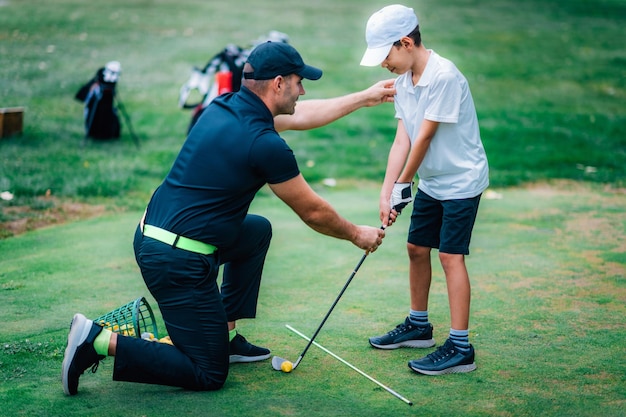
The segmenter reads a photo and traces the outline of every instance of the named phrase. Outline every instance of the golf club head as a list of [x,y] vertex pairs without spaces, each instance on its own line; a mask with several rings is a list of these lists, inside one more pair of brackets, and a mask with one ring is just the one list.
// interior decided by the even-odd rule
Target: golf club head
[[[275,355],[272,359],[272,366],[274,370],[286,372],[291,372],[293,369],[294,371],[302,359],[302,354],[297,360],[297,361],[293,363],[286,359],[276,356]],[[282,365],[286,362],[288,362],[292,363],[292,367],[290,371],[285,371],[282,369]]]
[[281,371],[281,365],[288,360],[285,359],[277,356],[274,356],[272,359],[271,363],[274,370]]

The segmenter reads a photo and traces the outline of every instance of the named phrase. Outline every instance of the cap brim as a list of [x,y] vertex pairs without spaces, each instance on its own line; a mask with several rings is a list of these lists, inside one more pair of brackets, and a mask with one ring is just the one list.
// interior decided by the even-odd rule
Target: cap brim
[[381,64],[385,60],[389,53],[393,44],[390,44],[379,47],[373,48],[367,48],[367,49],[360,63],[361,66],[376,66]]
[[311,80],[317,80],[321,78],[323,73],[322,70],[308,65],[305,65],[304,69],[303,69],[297,73],[300,76],[306,79]]

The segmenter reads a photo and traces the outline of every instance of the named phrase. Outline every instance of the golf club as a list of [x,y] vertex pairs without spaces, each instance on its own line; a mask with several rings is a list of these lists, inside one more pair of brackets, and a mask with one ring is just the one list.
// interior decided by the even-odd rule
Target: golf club
[[[403,401],[410,406],[414,405],[412,402],[388,387],[378,381],[364,372],[349,363],[348,362],[332,352],[318,343],[313,341],[312,344],[313,344],[322,350],[335,358],[371,381],[375,383],[399,399]],[[306,340],[310,340],[307,336],[303,334],[291,326],[287,324],[286,327],[293,332],[300,336]]]
[[[319,326],[298,358],[295,363],[284,372],[291,372],[291,370],[295,370],[312,344],[314,340],[327,320],[328,318],[357,272],[367,256],[369,252],[365,252],[356,266],[350,276]],[[283,358],[276,356],[272,357],[272,367],[276,370],[283,370],[283,364],[287,363],[291,364],[291,362]]]

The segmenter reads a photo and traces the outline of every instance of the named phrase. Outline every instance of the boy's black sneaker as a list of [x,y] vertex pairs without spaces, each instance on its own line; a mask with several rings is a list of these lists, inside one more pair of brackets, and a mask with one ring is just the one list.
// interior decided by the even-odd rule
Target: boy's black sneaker
[[449,338],[445,343],[434,352],[420,359],[409,361],[408,365],[410,369],[421,374],[432,375],[439,375],[453,373],[460,373],[471,372],[477,368],[474,361],[475,353],[472,344],[468,352],[460,352]]
[[230,352],[229,363],[245,363],[259,361],[267,359],[270,357],[270,350],[262,347],[256,346],[250,343],[242,335],[238,334],[230,341]]
[[97,354],[93,346],[93,341],[102,330],[102,327],[89,320],[83,314],[76,314],[73,318],[68,336],[68,341],[62,365],[62,376],[63,388],[66,395],[76,395],[80,376],[88,369],[91,368],[91,372],[95,373],[100,360],[106,357]]
[[369,342],[373,347],[381,349],[394,349],[402,347],[419,348],[428,348],[434,346],[435,342],[432,336],[433,328],[431,324],[424,326],[417,326],[412,323],[408,316],[403,323],[399,324],[396,328],[384,335],[370,338]]

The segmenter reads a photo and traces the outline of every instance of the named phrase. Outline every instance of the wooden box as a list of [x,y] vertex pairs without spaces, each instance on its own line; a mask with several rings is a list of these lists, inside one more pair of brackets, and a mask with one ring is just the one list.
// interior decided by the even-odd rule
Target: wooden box
[[21,134],[23,129],[23,121],[24,107],[13,107],[11,108],[0,108],[0,138],[8,137],[14,135]]

